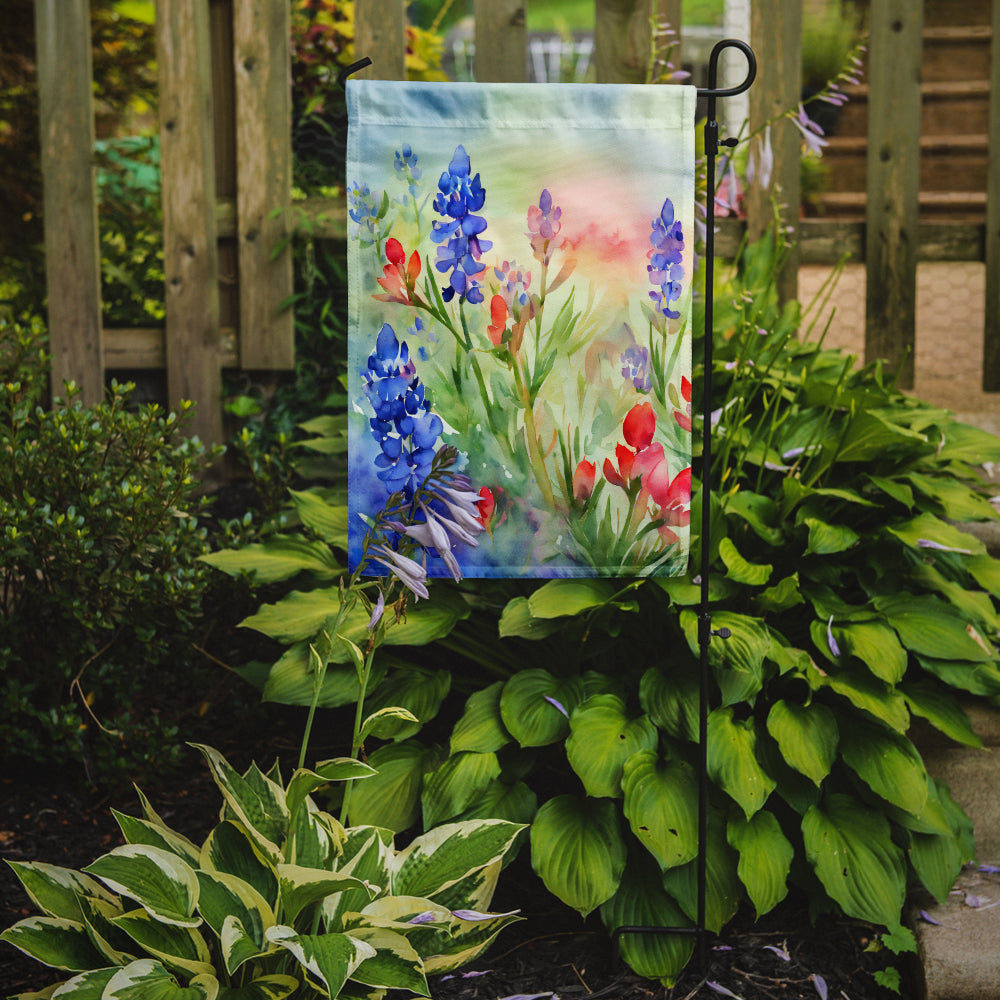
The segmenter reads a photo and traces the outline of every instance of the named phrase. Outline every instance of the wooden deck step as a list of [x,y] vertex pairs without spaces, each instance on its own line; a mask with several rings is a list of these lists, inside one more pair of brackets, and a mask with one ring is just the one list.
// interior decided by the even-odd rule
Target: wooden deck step
[[976,79],[988,80],[990,71],[990,49],[992,34],[989,24],[968,26],[941,26],[925,28],[923,35],[923,50],[921,70],[922,80],[927,83]]
[[[919,195],[919,210],[921,219],[930,220],[945,219],[952,221],[982,222],[985,216],[986,202],[986,192],[921,191]],[[866,217],[867,195],[862,191],[830,192],[818,196],[816,200],[827,217],[860,220]]]
[[[990,85],[988,80],[941,80],[922,83],[921,135],[945,135],[958,131],[965,134],[988,131]],[[838,136],[867,135],[869,86],[865,83],[845,89],[850,101],[842,109],[836,132]]]

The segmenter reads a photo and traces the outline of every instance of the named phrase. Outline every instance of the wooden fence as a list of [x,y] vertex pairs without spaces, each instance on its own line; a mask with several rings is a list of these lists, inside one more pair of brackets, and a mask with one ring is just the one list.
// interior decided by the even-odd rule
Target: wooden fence
[[[199,403],[195,431],[206,441],[222,441],[221,369],[277,371],[293,367],[293,316],[281,306],[292,290],[291,254],[275,251],[291,236],[291,186],[289,0],[157,0],[166,287],[166,329],[108,330],[101,327],[87,0],[36,0],[53,385],[74,379],[87,402],[101,398],[107,369],[166,369],[169,401],[190,398]],[[848,252],[867,269],[866,355],[897,363],[910,351],[903,384],[912,384],[917,261],[986,261],[983,388],[1000,391],[1000,45],[1000,0],[993,0],[987,215],[985,223],[921,223],[918,216],[920,61],[923,3],[916,0],[870,0],[867,214],[864,222],[801,219],[786,209],[784,221],[798,238],[780,281],[783,295],[794,296],[799,263],[835,262]],[[799,102],[802,0],[753,0],[750,32],[760,71],[750,94],[750,129]],[[652,15],[680,25],[681,0],[595,0],[595,69],[597,82],[643,82],[649,57],[649,20]],[[475,0],[476,74],[480,81],[523,81],[526,71],[525,0]],[[772,199],[798,207],[800,136],[786,120],[773,129],[775,168],[767,189],[748,192],[746,223],[726,219],[716,243],[719,254],[732,253],[746,227],[757,236],[773,217]],[[406,0],[356,0],[356,50],[375,62],[364,74],[398,80],[404,76]],[[346,231],[344,201],[311,201],[299,206],[315,236],[343,240]],[[718,114],[725,125],[725,100]]]

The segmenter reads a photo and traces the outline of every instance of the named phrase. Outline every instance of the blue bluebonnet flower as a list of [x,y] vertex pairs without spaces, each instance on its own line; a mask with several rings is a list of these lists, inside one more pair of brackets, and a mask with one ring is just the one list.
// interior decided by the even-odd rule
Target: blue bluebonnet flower
[[652,377],[649,370],[649,352],[648,348],[636,344],[627,348],[620,356],[622,376],[627,380],[631,380],[637,391],[648,394],[652,387]]
[[494,274],[499,283],[498,292],[504,300],[511,315],[516,317],[520,315],[520,310],[531,303],[528,292],[531,282],[531,272],[526,270],[522,271],[514,261],[505,261],[500,266],[494,268]]
[[370,245],[376,241],[376,227],[383,214],[379,200],[371,191],[367,184],[360,184],[356,181],[347,189],[347,207],[348,215],[356,225],[356,230],[350,235],[359,239],[362,245]]
[[420,180],[423,170],[417,166],[418,158],[409,144],[404,144],[401,150],[396,151],[394,166],[397,171],[404,173],[408,181],[411,194],[415,193],[416,182]]
[[658,218],[652,219],[650,240],[653,249],[648,252],[650,263],[647,268],[650,282],[657,287],[657,291],[651,291],[649,295],[659,312],[668,318],[677,319],[681,314],[669,306],[681,296],[684,273],[682,255],[684,243],[681,221],[674,217],[674,207],[671,200],[666,198]]
[[432,205],[445,221],[435,220],[432,225],[431,239],[438,245],[436,268],[443,273],[450,272],[449,283],[442,291],[443,300],[450,301],[455,295],[476,305],[485,299],[477,278],[485,269],[480,256],[492,247],[492,242],[479,237],[487,227],[486,219],[476,214],[485,204],[485,190],[481,185],[479,173],[471,177],[471,161],[463,146],[459,144],[447,169],[441,176],[438,183],[439,191]]
[[432,413],[405,341],[400,344],[391,326],[384,323],[377,336],[375,350],[369,357],[366,370],[362,373],[365,379],[364,392],[376,415],[370,419],[371,431],[381,450],[375,461],[378,478],[384,482],[389,493],[400,491],[409,499],[428,473],[436,453],[436,442],[443,429],[442,419]]

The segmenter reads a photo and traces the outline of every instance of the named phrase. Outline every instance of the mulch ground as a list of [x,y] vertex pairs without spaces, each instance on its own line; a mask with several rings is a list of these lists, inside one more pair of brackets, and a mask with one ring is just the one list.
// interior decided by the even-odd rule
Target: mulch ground
[[[788,901],[756,925],[750,914],[740,914],[721,936],[705,941],[706,968],[689,968],[672,990],[636,976],[618,960],[595,915],[585,922],[546,893],[523,855],[503,873],[494,906],[499,911],[519,908],[526,919],[502,932],[492,948],[470,967],[448,978],[432,977],[431,988],[435,1000],[491,1000],[554,996],[567,1000],[687,1000],[733,996],[749,1000],[767,1000],[826,997],[835,1000],[886,1000],[893,995],[875,984],[873,973],[893,964],[903,972],[902,997],[919,995],[908,968],[885,952],[866,950],[873,940],[872,928],[854,921],[825,918],[812,927],[802,901]],[[74,776],[7,775],[0,779],[0,859],[37,860],[78,869],[123,841],[109,808],[140,814],[134,793],[101,794],[73,780]],[[167,823],[198,841],[213,825],[221,800],[199,756],[192,753],[192,766],[148,793],[154,806]],[[0,996],[41,988],[61,978],[8,945],[0,943]],[[0,927],[8,926],[34,912],[8,866],[0,865]],[[237,764],[242,758],[239,745],[219,745]]]

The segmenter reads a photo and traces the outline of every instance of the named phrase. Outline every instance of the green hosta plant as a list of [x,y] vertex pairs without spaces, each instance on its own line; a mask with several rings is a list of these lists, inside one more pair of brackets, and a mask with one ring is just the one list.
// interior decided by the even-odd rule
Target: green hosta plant
[[27,918],[4,931],[0,937],[45,964],[70,975],[51,995],[80,1000],[278,1000],[285,997],[382,997],[391,988],[428,996],[427,975],[453,969],[476,957],[516,915],[487,913],[502,862],[522,828],[500,820],[446,824],[397,850],[390,831],[370,825],[347,828],[317,807],[311,795],[329,782],[369,779],[374,770],[353,758],[339,758],[296,770],[286,785],[275,768],[264,774],[255,764],[241,775],[215,750],[201,746],[224,801],[220,821],[200,846],[168,827],[140,793],[143,818],[115,814],[127,842],[78,872],[42,863],[12,862],[11,866],[42,915]]

